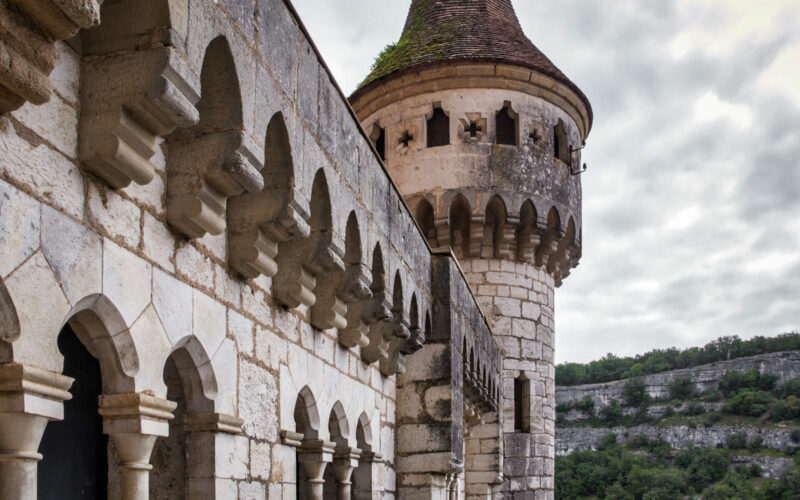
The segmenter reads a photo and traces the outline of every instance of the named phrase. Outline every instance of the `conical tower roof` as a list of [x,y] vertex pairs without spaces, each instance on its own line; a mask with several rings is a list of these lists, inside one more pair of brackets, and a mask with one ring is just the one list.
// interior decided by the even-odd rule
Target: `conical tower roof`
[[411,69],[438,63],[460,61],[481,62],[499,62],[523,66],[561,82],[577,93],[591,115],[590,103],[582,91],[559,70],[525,35],[510,0],[413,0],[411,5],[402,35],[397,43],[388,47],[377,59],[373,70],[353,96],[360,94],[373,84],[386,78]]

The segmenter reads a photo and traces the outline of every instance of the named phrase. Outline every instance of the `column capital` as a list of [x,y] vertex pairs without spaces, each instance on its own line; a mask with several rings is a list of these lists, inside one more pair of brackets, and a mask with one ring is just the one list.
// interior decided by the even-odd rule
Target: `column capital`
[[44,417],[50,420],[63,420],[63,401],[73,398],[69,390],[75,380],[69,377],[36,367],[15,363],[0,364],[0,413],[22,413]]
[[144,392],[105,395],[101,395],[99,399],[99,412],[103,417],[103,425],[105,434],[140,434],[165,437],[169,434],[169,421],[173,419],[172,411],[178,406],[174,402],[145,393]]

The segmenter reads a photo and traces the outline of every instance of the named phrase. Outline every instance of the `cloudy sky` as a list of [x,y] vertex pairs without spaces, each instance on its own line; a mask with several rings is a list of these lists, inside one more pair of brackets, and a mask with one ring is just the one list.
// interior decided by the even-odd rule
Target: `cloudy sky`
[[[513,0],[525,32],[587,95],[594,106],[595,120],[584,157],[590,168],[584,176],[584,249],[581,264],[556,293],[557,362],[593,360],[610,351],[624,356],[664,347],[701,345],[721,335],[769,335],[800,330],[800,0]],[[344,91],[350,93],[366,74],[381,48],[399,38],[409,0],[292,0]]]

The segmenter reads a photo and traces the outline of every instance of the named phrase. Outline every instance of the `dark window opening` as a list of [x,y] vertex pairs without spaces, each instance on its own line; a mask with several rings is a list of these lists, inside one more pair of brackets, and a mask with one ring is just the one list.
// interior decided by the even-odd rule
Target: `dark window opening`
[[514,428],[516,432],[527,432],[528,427],[525,421],[526,412],[524,411],[526,402],[529,399],[525,397],[525,390],[528,383],[520,377],[515,379],[514,380]]
[[399,144],[402,144],[405,148],[409,147],[410,142],[414,139],[413,135],[410,134],[408,130],[406,130],[402,136],[399,141]]
[[470,137],[474,138],[477,137],[478,132],[482,132],[482,128],[477,122],[473,121],[470,124],[468,131],[470,135]]
[[435,107],[433,114],[430,119],[427,120],[427,147],[436,147],[448,145],[450,144],[450,123],[449,118],[445,113],[441,107]]
[[554,138],[553,144],[554,150],[554,158],[558,159],[568,164],[570,163],[570,156],[568,140],[563,121],[559,120],[558,124],[554,128],[553,134]]
[[375,142],[375,147],[381,160],[385,161],[385,154],[386,150],[385,146],[386,140],[386,131],[384,128],[380,128],[379,134]]
[[73,398],[64,402],[64,420],[50,422],[45,429],[39,450],[44,459],[38,464],[38,499],[76,500],[101,499],[107,498],[107,437],[102,430],[102,418],[98,412],[98,398],[102,391],[99,362],[89,353],[69,326],[65,326],[57,340],[60,352],[64,355],[64,375],[75,379],[70,390]]
[[497,144],[515,146],[517,145],[516,134],[517,124],[509,105],[506,105],[496,113],[496,128],[497,126],[496,140]]

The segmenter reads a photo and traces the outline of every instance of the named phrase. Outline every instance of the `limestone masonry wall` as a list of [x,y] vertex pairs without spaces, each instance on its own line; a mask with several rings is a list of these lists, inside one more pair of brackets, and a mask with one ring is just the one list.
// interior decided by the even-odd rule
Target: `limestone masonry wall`
[[[108,440],[109,498],[333,498],[395,498],[405,470],[397,461],[412,451],[399,421],[397,378],[441,346],[424,346],[438,320],[431,283],[433,259],[429,246],[288,2],[277,0],[108,0],[104,2],[0,0],[0,19],[10,30],[0,47],[12,62],[0,76],[0,399],[0,475],[0,498],[36,498],[37,462],[49,463],[37,450],[48,422],[64,420],[75,374],[67,374],[59,340],[71,329],[100,367],[102,387],[98,408]],[[453,356],[452,370],[425,399],[431,405],[467,398],[480,453],[467,446],[466,468],[502,480],[498,415],[500,354],[460,272],[452,274],[460,313],[485,330],[470,335],[482,343],[480,365],[464,374],[463,352]],[[442,448],[447,467],[413,471],[441,489],[429,489],[427,498],[464,497],[464,424],[455,421]],[[552,361],[552,280],[524,267],[529,290],[543,306],[540,331],[528,325],[532,349],[542,349]],[[503,367],[527,372],[541,386],[553,386],[552,364]],[[553,442],[541,442],[539,470],[552,472]],[[462,321],[437,335],[461,349]],[[554,416],[552,396],[540,403],[550,427]],[[57,443],[62,431],[46,432],[44,441]],[[521,322],[527,309],[516,307]]]

